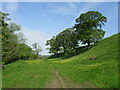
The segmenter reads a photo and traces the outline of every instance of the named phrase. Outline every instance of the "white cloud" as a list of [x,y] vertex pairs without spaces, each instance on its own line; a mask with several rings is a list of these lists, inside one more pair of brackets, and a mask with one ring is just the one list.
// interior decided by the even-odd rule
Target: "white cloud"
[[6,4],[6,8],[5,8],[8,12],[13,13],[18,9],[18,4],[17,0],[15,1],[17,2],[9,2]]
[[[81,7],[79,3],[81,3],[80,1],[79,3],[75,3],[75,2],[67,2],[66,5],[62,6],[61,5],[56,5],[54,4],[54,5],[53,4],[48,4],[48,7],[52,9],[50,11],[51,13],[55,13],[60,15],[73,15],[73,16],[78,16],[79,14],[84,13],[97,6],[98,4],[101,4],[96,2],[92,2],[90,3],[90,2],[87,2],[83,5]],[[79,11],[78,11],[79,10]],[[79,13],[78,13],[79,12]]]
[[34,30],[23,28],[22,29],[20,32],[22,32],[25,36],[26,39],[27,37],[27,46],[28,44],[31,48],[33,43],[38,43],[43,50],[41,53],[43,55],[48,55],[48,51],[46,49],[47,46],[45,45],[47,40],[51,39],[50,38],[50,36],[49,36],[45,33],[40,30]]
[[49,12],[58,14],[63,15],[74,15],[75,12],[77,7],[76,4],[77,3],[69,2],[67,3],[65,3],[67,4],[63,6],[57,5],[53,4],[55,5],[51,4],[48,4],[48,7],[51,8],[51,11]]

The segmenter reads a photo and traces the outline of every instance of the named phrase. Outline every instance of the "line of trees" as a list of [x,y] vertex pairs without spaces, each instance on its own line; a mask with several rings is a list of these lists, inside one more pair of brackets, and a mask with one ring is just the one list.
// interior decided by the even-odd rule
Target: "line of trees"
[[[35,51],[36,50],[34,50],[30,47],[27,45],[26,44],[26,39],[22,33],[16,33],[21,30],[20,26],[14,23],[12,23],[8,22],[12,19],[8,18],[8,16],[9,14],[1,12],[0,13],[0,39],[3,39],[1,40],[0,41],[0,43],[2,47],[2,53],[0,53],[2,57],[2,62],[3,64],[7,64],[13,62],[17,60],[21,60],[24,59],[22,60],[34,59],[38,57],[38,53],[36,55]],[[37,52],[41,52],[39,51],[38,51]]]
[[101,12],[95,11],[89,11],[85,13],[83,13],[76,19],[76,23],[72,28],[68,28],[64,30],[57,35],[52,37],[51,39],[47,41],[46,45],[49,45],[50,47],[46,49],[49,49],[49,53],[53,54],[51,55],[57,55],[55,54],[61,53],[68,54],[73,53],[75,52],[75,48],[77,48],[81,42],[81,44],[87,44],[88,46],[88,47],[93,43],[97,43],[104,37],[105,33],[106,32],[102,30],[102,25],[106,25],[103,23],[107,22],[107,18],[100,13]]

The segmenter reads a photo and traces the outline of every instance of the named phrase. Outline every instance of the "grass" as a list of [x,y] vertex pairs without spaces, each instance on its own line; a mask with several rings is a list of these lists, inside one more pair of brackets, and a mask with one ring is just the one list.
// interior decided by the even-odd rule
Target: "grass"
[[[86,52],[85,52],[81,54],[68,59],[62,60],[61,61],[57,59],[52,62],[51,62],[55,68],[59,71],[62,77],[64,77],[65,80],[70,82],[71,80],[71,83],[77,83],[81,84],[85,82],[85,81],[89,81],[94,83],[97,87],[104,88],[110,88],[110,87],[114,88],[118,87],[118,34],[117,34],[115,35],[114,35],[101,41],[98,45],[92,48]],[[94,56],[98,57],[97,58],[97,59],[90,61],[90,58]],[[66,79],[69,78],[70,80],[70,81]],[[120,37],[120,32],[119,35]]]
[[11,87],[18,88],[16,87],[25,88],[43,88],[46,82],[50,79],[52,75],[51,68],[49,68],[48,62],[47,64],[44,60],[44,63],[42,60],[34,61],[36,60],[32,60],[26,61],[20,60],[14,63],[10,64],[9,64],[5,70],[3,70],[3,88],[13,88]]
[[2,68],[0,66],[0,89],[2,89]]
[[[120,63],[118,60],[118,41],[118,36],[120,36],[120,33],[105,39],[104,39],[96,46],[87,51],[73,57],[65,59],[57,58],[41,60],[30,60],[28,61],[20,60],[14,63],[8,65],[6,69],[3,70],[3,78],[2,76],[3,82],[3,88],[44,88],[46,87],[46,83],[52,81],[52,80],[54,76],[54,72],[50,66],[51,65],[55,70],[59,72],[59,74],[63,79],[66,82],[64,83],[69,83],[77,85],[82,85],[83,88],[88,87],[92,87],[91,84],[96,87],[99,88],[117,88],[118,86],[118,62]],[[90,60],[91,56],[92,57],[96,55],[96,59],[94,60]]]
[[52,63],[52,64],[57,71],[61,73],[60,74],[64,79],[66,82],[70,82],[74,84],[75,83],[81,84],[85,82],[85,81],[89,81],[94,83],[97,87],[103,88],[118,87],[117,84],[117,79],[118,81],[117,74],[118,74],[117,67],[117,62],[110,60],[109,62],[105,62],[97,63],[97,60],[95,65],[95,62],[91,62],[86,64],[78,63],[80,64],[72,64],[68,63],[70,64],[66,63],[62,64],[63,63]]

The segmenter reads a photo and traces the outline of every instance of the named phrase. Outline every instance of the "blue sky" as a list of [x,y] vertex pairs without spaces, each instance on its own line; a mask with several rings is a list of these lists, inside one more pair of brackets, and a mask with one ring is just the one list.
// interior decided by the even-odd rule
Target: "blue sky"
[[[2,11],[10,14],[10,16],[9,16],[12,20],[12,22],[14,22],[20,25],[21,27],[21,32],[24,33],[25,37],[28,39],[27,42],[28,45],[31,46],[31,44],[35,42],[39,43],[42,48],[44,49],[47,47],[45,46],[46,40],[47,40],[56,35],[63,30],[67,28],[73,27],[75,23],[75,19],[82,13],[84,13],[88,11],[98,11],[108,18],[108,22],[103,26],[103,30],[107,32],[106,33],[105,37],[108,37],[118,32],[118,3],[116,2],[6,2],[2,3]],[[44,54],[48,54],[46,50],[45,50],[41,53]]]

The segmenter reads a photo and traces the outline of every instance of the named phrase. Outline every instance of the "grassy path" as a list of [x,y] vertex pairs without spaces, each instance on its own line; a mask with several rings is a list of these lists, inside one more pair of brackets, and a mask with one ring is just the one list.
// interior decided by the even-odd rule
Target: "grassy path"
[[[64,70],[59,71],[61,70],[57,67],[55,66],[58,64],[51,63],[48,61],[36,60],[38,61],[34,60],[24,61],[21,60],[14,63],[10,64],[6,67],[7,68],[3,70],[3,78],[2,76],[3,81],[1,82],[3,82],[3,86],[1,87],[6,88],[82,88],[82,86],[78,84],[72,83],[71,84],[71,79],[69,75],[68,76],[68,77],[70,81],[70,84],[67,78],[66,80],[66,77],[61,74],[65,73]],[[65,66],[64,68],[70,68]],[[86,84],[89,85],[89,83]]]
[[6,67],[7,68],[3,70],[3,78],[2,76],[3,82],[3,86],[1,87],[6,88],[67,88],[67,86],[61,76],[60,76],[58,71],[56,71],[54,67],[47,61],[41,60],[36,60],[38,61],[34,60],[24,61],[21,60],[14,63],[10,64]]
[[67,86],[63,80],[60,76],[58,72],[56,71],[55,73],[62,86],[63,88],[67,88]]
[[[73,74],[73,70],[75,68],[72,68],[63,64],[55,63],[51,63],[50,66],[51,66],[53,71],[55,74],[54,78],[55,77],[51,82],[48,83],[53,83],[49,85],[53,85],[49,87],[54,88],[97,88],[95,84],[91,82],[86,80],[85,82],[81,83],[72,82],[74,81],[72,80],[77,78],[75,77],[79,77],[80,78],[76,80],[79,81],[81,81],[83,78],[79,75],[80,76],[76,76],[76,70]],[[74,77],[71,75],[74,74]],[[71,69],[72,71],[70,71]]]
[[[64,61],[56,60],[55,62],[55,60],[51,62],[50,60],[31,60],[27,61],[21,60],[14,63],[10,64],[3,70],[2,76],[3,81],[2,82],[2,87],[5,88],[97,88],[106,87],[106,88],[111,86],[113,87],[117,86],[117,81],[116,72],[117,74],[116,69],[115,62],[111,61],[107,62],[99,62],[99,64],[94,62],[90,62],[92,63],[86,61],[86,65],[82,64],[82,60],[81,63],[81,64],[78,62],[74,62],[74,60],[73,59],[69,59]],[[114,81],[116,83],[110,82],[114,80]],[[110,72],[112,70],[113,74]],[[77,59],[78,58],[74,59],[77,60]],[[108,69],[110,68],[111,66],[111,69]],[[112,69],[115,68],[115,70]],[[98,62],[97,60],[96,62]],[[107,74],[106,72],[107,70]],[[112,74],[112,78],[111,76]],[[108,74],[109,73],[111,74]]]
[[53,75],[54,79],[50,82],[49,83],[47,86],[47,87],[54,88],[67,88],[67,86],[62,78],[59,74],[59,72],[55,70],[51,64],[50,63],[50,68],[51,66],[53,73],[54,71],[54,77]]

